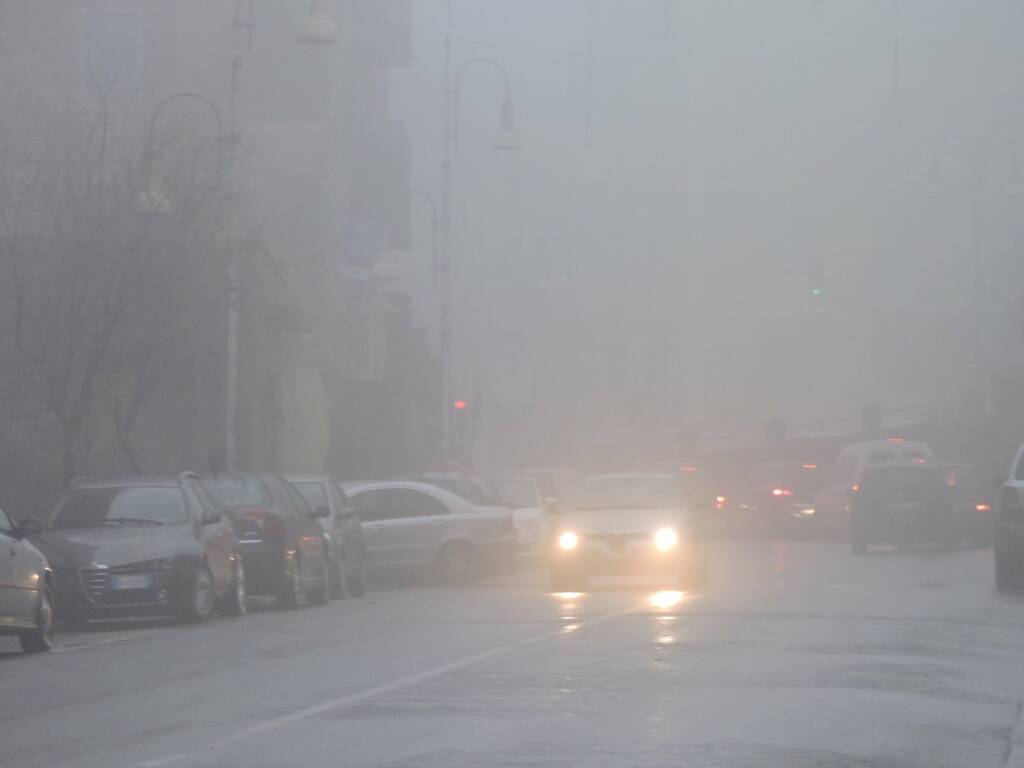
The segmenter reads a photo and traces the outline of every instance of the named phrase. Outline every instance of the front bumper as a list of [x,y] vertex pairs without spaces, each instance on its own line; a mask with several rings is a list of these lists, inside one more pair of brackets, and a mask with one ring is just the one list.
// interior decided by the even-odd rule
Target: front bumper
[[167,617],[175,615],[178,607],[188,596],[193,581],[191,569],[180,567],[174,570],[142,573],[126,573],[116,568],[55,569],[53,591],[56,615],[62,621],[112,621],[131,618]]
[[560,549],[556,542],[549,548],[549,565],[550,569],[596,576],[606,575],[610,576],[644,574],[677,573],[696,558],[695,545],[691,542],[681,541],[673,548],[663,551],[654,546],[650,536],[636,537],[610,537],[592,538],[582,535],[576,548],[569,550]]

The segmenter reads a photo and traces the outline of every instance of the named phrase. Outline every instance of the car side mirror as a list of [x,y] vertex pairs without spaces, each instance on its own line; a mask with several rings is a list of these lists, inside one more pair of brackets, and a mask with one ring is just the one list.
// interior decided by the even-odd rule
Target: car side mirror
[[562,511],[562,506],[559,500],[554,497],[547,497],[544,501],[543,507],[545,512],[550,515],[559,515]]
[[216,524],[220,522],[223,518],[223,514],[219,511],[215,510],[208,510],[203,513],[201,520],[201,525],[206,526]]
[[24,538],[28,536],[35,535],[42,533],[44,529],[42,522],[35,518],[26,518],[16,525],[14,533],[17,538]]
[[321,505],[314,507],[312,515],[313,519],[325,519],[330,517],[330,511],[328,507]]

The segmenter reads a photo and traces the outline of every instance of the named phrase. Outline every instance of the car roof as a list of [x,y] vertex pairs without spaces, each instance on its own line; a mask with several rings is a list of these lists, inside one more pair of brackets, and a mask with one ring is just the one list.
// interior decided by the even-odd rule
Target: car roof
[[447,503],[451,501],[477,507],[475,503],[432,483],[410,480],[390,480],[388,481],[355,481],[342,483],[341,486],[348,495],[370,490],[403,489],[419,491],[440,499]]
[[163,476],[156,476],[152,477],[135,477],[102,479],[90,478],[73,480],[68,489],[69,492],[86,489],[92,489],[126,487],[179,487],[181,483],[180,478]]
[[324,474],[285,474],[284,477],[291,483],[316,482],[328,483],[333,481],[332,475]]

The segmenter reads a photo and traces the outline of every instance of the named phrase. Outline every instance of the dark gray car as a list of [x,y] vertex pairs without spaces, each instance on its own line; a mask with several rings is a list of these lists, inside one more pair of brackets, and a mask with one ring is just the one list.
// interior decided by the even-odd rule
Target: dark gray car
[[327,541],[332,581],[332,595],[340,597],[346,593],[353,597],[361,597],[365,592],[365,574],[364,570],[365,552],[362,529],[359,518],[345,492],[330,475],[288,475],[288,479],[306,499],[314,510],[319,510],[318,518]]

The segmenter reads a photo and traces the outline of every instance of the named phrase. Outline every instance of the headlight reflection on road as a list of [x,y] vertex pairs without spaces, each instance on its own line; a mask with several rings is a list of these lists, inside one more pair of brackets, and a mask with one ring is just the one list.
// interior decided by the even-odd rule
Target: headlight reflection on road
[[678,606],[684,599],[685,593],[678,591],[658,591],[649,596],[648,601],[651,606],[660,610],[667,610]]

